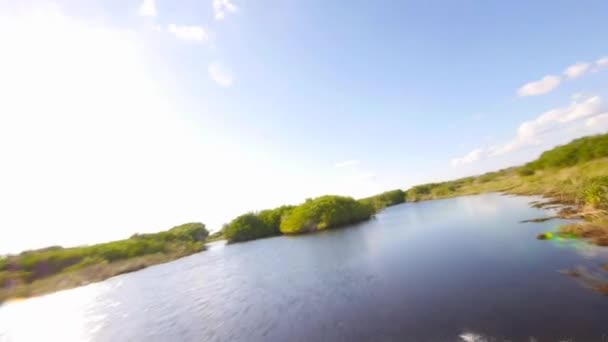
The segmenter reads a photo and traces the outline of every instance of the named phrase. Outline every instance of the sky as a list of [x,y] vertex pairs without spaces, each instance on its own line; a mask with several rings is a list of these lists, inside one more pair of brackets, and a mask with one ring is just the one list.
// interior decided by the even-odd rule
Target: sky
[[606,0],[462,1],[413,0],[343,1],[299,0],[267,1],[237,0],[114,0],[16,1],[0,0],[0,234],[0,254],[53,245],[73,246],[125,238],[136,232],[154,232],[187,222],[202,222],[214,231],[239,214],[298,202],[326,193],[362,197],[392,189],[483,173],[533,160],[542,151],[580,136],[608,131],[608,26],[603,25],[608,8]]

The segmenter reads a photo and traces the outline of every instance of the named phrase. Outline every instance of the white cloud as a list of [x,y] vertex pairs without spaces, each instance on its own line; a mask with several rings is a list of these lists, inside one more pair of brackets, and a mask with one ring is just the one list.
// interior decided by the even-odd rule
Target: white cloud
[[517,92],[519,96],[523,97],[528,96],[535,96],[545,94],[555,89],[559,86],[561,82],[561,78],[559,76],[551,75],[547,75],[540,80],[528,83],[519,88]]
[[568,67],[564,72],[565,75],[569,78],[574,79],[572,78],[577,78],[583,75],[590,69],[591,65],[590,63],[584,62],[579,62]]
[[[579,95],[573,97],[573,101],[569,106],[550,110],[542,114],[533,120],[523,122],[518,128],[516,136],[511,140],[505,143],[484,148],[478,148],[461,157],[452,159],[451,164],[457,166],[473,163],[489,157],[494,157],[517,151],[530,146],[539,146],[543,144],[552,142],[544,138],[545,134],[550,133],[555,130],[570,128],[568,135],[574,137],[599,132],[603,129],[608,129],[608,115],[605,114],[606,109],[599,96],[592,96],[583,98]],[[549,135],[550,140],[556,138],[556,135]],[[587,119],[582,126],[580,123],[583,119]]]
[[357,160],[351,159],[353,160],[349,160],[338,162],[335,165],[336,168],[342,168],[356,166],[360,164],[359,160]]
[[224,19],[227,13],[231,13],[236,12],[238,8],[229,0],[213,0],[213,4],[212,2],[215,17],[218,21]]
[[[560,76],[552,75],[548,75],[537,81],[530,82],[520,87],[517,91],[518,96],[522,97],[542,95],[550,92],[560,86],[562,79]],[[566,68],[563,73],[566,78],[573,79],[578,78],[590,72],[596,72],[604,67],[608,67],[608,56],[598,59],[595,63],[581,62],[576,63]]]
[[233,78],[232,71],[226,66],[219,62],[212,62],[208,67],[208,71],[211,79],[221,86],[226,87],[230,87],[233,83]]
[[455,158],[451,160],[452,167],[453,166],[458,166],[471,163],[478,161],[483,157],[485,153],[485,149],[481,148],[478,148],[473,150],[464,156],[459,158]]
[[207,31],[202,27],[198,26],[178,25],[174,24],[170,24],[168,27],[168,31],[175,35],[175,37],[181,40],[203,42],[209,40],[209,35]]
[[556,125],[563,124],[583,118],[599,114],[602,108],[600,96],[593,96],[579,102],[575,100],[570,106],[563,108],[559,108],[548,111],[544,113],[534,120],[523,122],[518,129],[518,137],[527,138],[536,136],[545,131],[552,128]]
[[598,115],[587,120],[586,120],[585,124],[587,128],[592,129],[596,131],[600,131],[608,130],[608,113],[604,113],[599,115]]
[[143,0],[139,8],[139,15],[147,17],[156,17],[157,15],[156,5],[154,0]]

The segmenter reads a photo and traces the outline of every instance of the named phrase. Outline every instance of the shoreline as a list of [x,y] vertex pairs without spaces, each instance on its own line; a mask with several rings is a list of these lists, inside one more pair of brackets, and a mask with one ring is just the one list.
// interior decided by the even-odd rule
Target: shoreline
[[104,281],[113,277],[142,270],[146,268],[171,262],[207,250],[204,244],[201,249],[184,251],[167,254],[157,253],[109,263],[96,264],[72,271],[68,272],[60,273],[25,284],[19,284],[13,287],[7,288],[0,288],[0,306],[6,303],[45,295]]
[[[165,254],[161,253],[151,254],[114,262],[91,265],[74,271],[60,273],[25,284],[20,284],[14,287],[0,289],[0,306],[7,302],[41,296],[59,291],[66,290],[103,281],[119,275],[138,271],[149,267],[174,261],[207,250],[206,241],[199,249],[187,250]],[[586,221],[590,217],[605,217],[605,211],[599,210],[587,210],[583,207],[568,201],[561,201],[557,198],[540,194],[524,194],[505,191],[490,191],[474,194],[461,194],[439,198],[432,198],[420,200],[413,203],[448,199],[467,196],[476,196],[494,192],[503,195],[508,195],[521,197],[540,196],[548,201],[534,201],[527,203],[532,207],[547,210],[554,210],[561,209],[556,215],[525,220],[520,223],[539,222],[555,219],[573,219],[582,220],[582,222],[561,226],[559,228],[592,224]],[[580,237],[572,233],[565,235],[559,232],[553,233],[549,232],[540,234],[537,239],[546,240],[556,237],[563,237],[573,239],[582,239],[592,244],[594,240],[589,237],[596,237],[595,233],[584,230]],[[225,239],[218,239],[207,242],[215,242],[221,241]],[[600,246],[608,246],[608,244],[596,244]],[[300,234],[286,234],[290,235],[302,235]],[[232,244],[227,241],[226,245]]]

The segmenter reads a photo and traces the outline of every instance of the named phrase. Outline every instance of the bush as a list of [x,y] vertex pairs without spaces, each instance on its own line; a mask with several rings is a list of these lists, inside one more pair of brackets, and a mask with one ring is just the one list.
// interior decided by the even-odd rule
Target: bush
[[240,242],[273,235],[271,230],[255,213],[247,213],[236,218],[227,225],[223,230],[223,234],[229,242]]
[[278,235],[280,235],[280,225],[283,216],[293,208],[292,206],[282,206],[278,208],[264,210],[256,214],[254,213],[247,213],[236,218],[228,224],[223,227],[222,233],[229,243],[246,241],[256,239]]
[[285,234],[292,234],[308,232],[336,227],[369,219],[375,211],[371,204],[357,201],[350,197],[334,196],[322,196],[317,198],[308,200],[304,203],[294,208],[282,221],[280,227],[281,232]]

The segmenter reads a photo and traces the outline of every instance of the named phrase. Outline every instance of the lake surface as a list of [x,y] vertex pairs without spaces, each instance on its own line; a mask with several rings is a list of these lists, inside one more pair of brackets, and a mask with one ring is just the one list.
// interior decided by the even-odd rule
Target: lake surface
[[555,220],[539,223],[518,223],[526,219],[548,216],[548,212],[529,207],[530,197],[514,197],[491,194],[436,201],[404,204],[388,208],[371,221],[343,229],[296,237],[279,237],[227,246],[215,243],[207,251],[169,263],[112,278],[106,281],[37,298],[6,304],[0,307],[0,341],[371,341],[608,341],[608,299],[582,286],[576,279],[560,274],[559,270],[582,266],[592,271],[608,261],[608,250],[577,242],[537,241],[537,233],[553,229],[563,221]]

